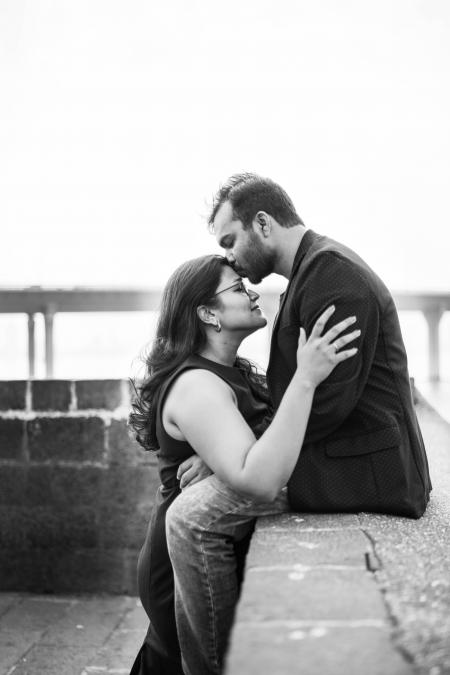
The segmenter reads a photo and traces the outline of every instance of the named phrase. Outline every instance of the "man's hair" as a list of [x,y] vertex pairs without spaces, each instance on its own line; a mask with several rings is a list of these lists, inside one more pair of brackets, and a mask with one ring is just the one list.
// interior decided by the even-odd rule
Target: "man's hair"
[[270,179],[251,173],[233,174],[220,188],[214,198],[211,212],[208,221],[209,231],[214,231],[214,220],[220,207],[229,200],[233,211],[233,218],[242,222],[244,229],[249,228],[257,212],[262,210],[269,214],[282,226],[287,228],[304,224],[296,211],[292,201],[283,188]]

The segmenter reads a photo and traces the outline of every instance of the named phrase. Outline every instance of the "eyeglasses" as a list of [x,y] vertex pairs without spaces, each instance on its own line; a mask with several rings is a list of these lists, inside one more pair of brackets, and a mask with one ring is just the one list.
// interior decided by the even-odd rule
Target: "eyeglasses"
[[228,287],[225,288],[220,291],[215,293],[213,297],[231,289],[235,288],[240,292],[245,293],[249,298],[250,296],[249,292],[242,280],[238,281],[240,282],[236,282]]

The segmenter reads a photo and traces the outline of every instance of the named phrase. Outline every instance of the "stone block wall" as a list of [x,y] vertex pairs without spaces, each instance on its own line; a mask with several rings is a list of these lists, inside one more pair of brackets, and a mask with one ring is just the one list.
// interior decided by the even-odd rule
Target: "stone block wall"
[[154,454],[146,452],[130,437],[126,424],[130,402],[129,383],[118,380],[67,381],[63,380],[0,382],[0,590],[23,590],[43,592],[91,592],[136,593],[136,565],[159,482]]

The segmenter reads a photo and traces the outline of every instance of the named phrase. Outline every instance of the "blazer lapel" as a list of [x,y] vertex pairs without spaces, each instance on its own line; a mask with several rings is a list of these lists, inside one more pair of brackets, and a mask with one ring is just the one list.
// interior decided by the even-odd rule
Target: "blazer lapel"
[[278,326],[289,292],[293,280],[297,275],[300,265],[312,243],[317,235],[311,230],[307,230],[302,238],[295,256],[291,274],[285,291],[280,296],[280,303],[278,311],[274,321],[271,339],[269,362],[270,363],[274,346],[274,339],[278,330]]
[[[295,255],[294,261],[286,290],[280,296],[280,305],[273,324],[272,335],[273,340],[274,333],[278,330],[278,325],[292,284],[292,280],[296,277],[301,263],[317,234],[311,230],[307,230],[303,236],[299,246]],[[270,348],[272,352],[272,342]]]

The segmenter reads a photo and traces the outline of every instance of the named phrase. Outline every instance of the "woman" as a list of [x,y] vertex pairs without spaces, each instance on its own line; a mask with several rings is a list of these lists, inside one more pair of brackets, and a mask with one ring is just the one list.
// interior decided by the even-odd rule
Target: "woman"
[[308,340],[302,328],[299,342],[297,371],[272,422],[268,425],[269,401],[263,378],[248,361],[237,356],[237,350],[244,338],[266,325],[266,320],[257,304],[258,294],[245,288],[241,279],[223,257],[212,255],[189,261],[178,268],[169,280],[164,291],[156,337],[147,361],[146,377],[139,388],[130,422],[145,449],[159,449],[158,457],[161,482],[145,543],[138,562],[139,596],[151,622],[146,640],[133,666],[132,674],[183,675],[174,616],[174,581],[166,544],[165,517],[168,508],[180,493],[178,469],[193,453],[197,454],[219,479],[243,495],[265,502],[274,500],[285,485],[295,465],[306,427],[315,388],[337,364],[355,354],[356,348],[335,353],[358,336],[359,330],[341,337],[342,332],[356,320],[352,316],[322,335],[322,331],[335,308],[329,308],[318,320]]

